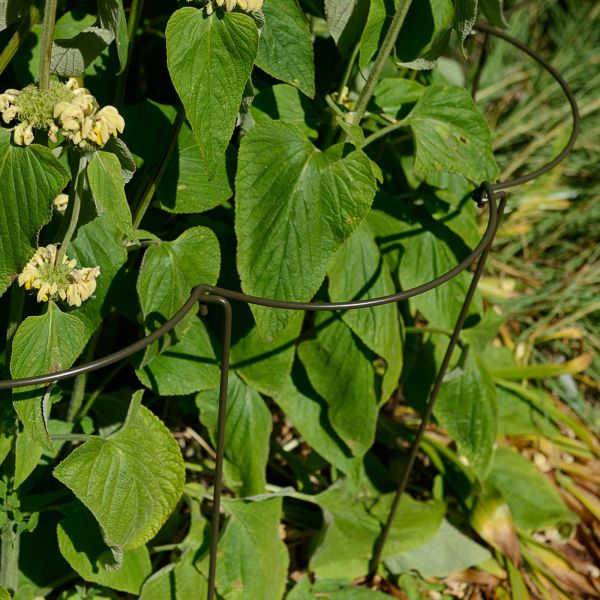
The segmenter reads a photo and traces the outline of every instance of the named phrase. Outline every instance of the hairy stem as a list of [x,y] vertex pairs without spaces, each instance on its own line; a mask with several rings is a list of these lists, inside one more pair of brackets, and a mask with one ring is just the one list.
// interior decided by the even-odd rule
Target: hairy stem
[[361,148],[363,148],[375,141],[396,130],[406,126],[406,121],[402,120],[391,124],[377,131],[366,138]]
[[20,535],[14,532],[13,527],[13,523],[10,521],[4,525],[0,538],[0,584],[9,590],[16,591],[18,587],[19,566],[18,568],[20,545]]
[[49,89],[50,81],[50,72],[53,37],[56,18],[57,0],[46,0],[44,12],[44,16],[42,36],[39,75],[39,85],[40,89]]
[[155,172],[155,176],[150,181],[143,191],[140,200],[135,209],[133,217],[133,224],[134,228],[138,228],[151,202],[157,187],[161,179],[168,164],[172,154],[177,146],[178,137],[185,118],[185,112],[182,106],[180,106],[172,130],[170,140],[160,163]]
[[384,69],[385,64],[393,49],[400,31],[413,0],[400,0],[400,2],[388,31],[380,48],[373,66],[366,83],[359,97],[354,111],[353,124],[360,124],[372,95]]
[[63,238],[56,257],[56,264],[61,265],[66,254],[69,245],[72,239],[78,223],[81,207],[81,197],[82,193],[86,167],[88,162],[85,154],[79,154],[79,160],[74,162],[72,169],[73,176],[72,185],[70,190],[67,211],[68,209],[68,226]]
[[40,11],[38,7],[34,5],[30,9],[19,25],[19,26],[5,46],[0,55],[0,74],[2,74],[18,50],[33,26],[38,20],[40,15]]
[[132,56],[133,48],[135,41],[136,32],[143,8],[144,4],[144,0],[132,0],[127,26],[129,44],[126,64],[118,79],[117,88],[115,95],[115,106],[119,107],[123,103],[125,92]]

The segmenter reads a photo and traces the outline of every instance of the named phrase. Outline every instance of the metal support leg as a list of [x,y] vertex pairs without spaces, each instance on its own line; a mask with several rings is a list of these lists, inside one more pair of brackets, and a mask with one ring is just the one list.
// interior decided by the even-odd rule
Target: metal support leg
[[216,449],[216,462],[212,513],[211,522],[211,540],[209,564],[208,587],[207,600],[214,600],[216,591],[217,550],[219,538],[220,510],[223,482],[223,467],[225,447],[224,439],[227,408],[227,400],[232,324],[232,311],[230,303],[226,298],[219,296],[205,296],[199,302],[203,303],[220,304],[224,311],[223,326],[223,345],[221,363],[221,370]]

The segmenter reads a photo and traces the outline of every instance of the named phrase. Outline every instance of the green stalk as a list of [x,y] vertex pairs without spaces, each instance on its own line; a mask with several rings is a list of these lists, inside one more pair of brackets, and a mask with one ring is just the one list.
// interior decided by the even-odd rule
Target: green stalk
[[72,185],[70,190],[67,210],[69,211],[68,222],[68,226],[58,251],[56,259],[56,264],[61,265],[73,236],[76,229],[79,218],[81,207],[81,197],[82,193],[86,167],[88,162],[85,154],[80,154],[79,159],[72,167],[73,178]]
[[27,14],[22,21],[17,29],[0,54],[0,74],[2,74],[18,50],[33,26],[38,20],[41,12],[37,6],[32,6]]
[[44,15],[39,72],[39,86],[41,90],[49,89],[50,83],[50,69],[54,29],[56,17],[57,4],[58,0],[46,0]]
[[20,535],[13,531],[13,522],[7,522],[2,529],[0,544],[0,584],[9,590],[16,591],[18,587],[19,565],[18,567],[20,546]]
[[136,32],[143,8],[144,0],[132,0],[127,26],[129,44],[126,64],[118,80],[115,96],[115,106],[120,107],[124,98],[126,85],[131,62]]
[[385,127],[379,130],[367,137],[361,147],[363,149],[370,144],[378,139],[383,137],[396,130],[406,126],[406,120],[400,120]]
[[380,48],[372,69],[365,85],[359,97],[354,111],[353,124],[358,125],[362,119],[372,95],[384,69],[386,61],[392,52],[401,29],[413,0],[400,0],[400,2],[388,31]]

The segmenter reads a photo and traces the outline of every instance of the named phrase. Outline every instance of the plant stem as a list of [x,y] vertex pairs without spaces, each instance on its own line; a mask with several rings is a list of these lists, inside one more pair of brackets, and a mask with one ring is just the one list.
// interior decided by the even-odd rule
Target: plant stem
[[80,154],[77,163],[72,166],[73,180],[69,195],[68,208],[69,213],[68,220],[68,226],[58,251],[56,259],[56,264],[61,265],[78,223],[81,207],[81,195],[83,188],[85,169],[87,165],[87,158],[84,154]]
[[141,198],[135,209],[133,217],[133,224],[134,228],[138,228],[151,202],[158,185],[170,160],[171,156],[177,145],[178,137],[185,118],[185,112],[182,106],[180,106],[173,126],[170,140],[160,163],[155,172],[156,173],[142,193]]
[[6,339],[7,341],[5,353],[7,368],[10,364],[12,341],[19,325],[20,325],[22,318],[25,294],[24,293],[24,289],[20,287],[15,283],[11,290],[11,294]]
[[38,21],[40,14],[40,9],[35,5],[30,8],[28,13],[21,22],[18,28],[5,46],[0,55],[0,74],[2,74],[27,36],[33,26]]
[[42,35],[39,74],[39,85],[40,89],[49,89],[50,81],[50,71],[52,50],[54,29],[56,17],[57,4],[58,0],[46,0],[44,12],[43,30]]
[[9,590],[16,591],[18,587],[19,568],[18,568],[20,545],[20,535],[13,531],[13,523],[9,521],[2,529],[1,537],[0,562],[0,584]]
[[132,0],[127,26],[129,44],[126,64],[122,72],[119,77],[115,97],[115,106],[120,107],[123,101],[125,93],[128,75],[130,68],[136,32],[143,8],[144,0]]
[[383,71],[385,64],[393,49],[409,9],[413,0],[400,0],[400,2],[388,31],[380,48],[373,66],[366,83],[357,101],[356,106],[354,111],[353,124],[359,125],[364,115],[365,111]]

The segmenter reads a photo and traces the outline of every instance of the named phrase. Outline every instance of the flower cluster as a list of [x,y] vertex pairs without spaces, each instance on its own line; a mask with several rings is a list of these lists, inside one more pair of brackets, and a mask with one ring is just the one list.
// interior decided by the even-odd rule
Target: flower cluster
[[37,302],[44,302],[59,299],[67,302],[69,306],[78,307],[93,294],[96,288],[96,280],[100,273],[100,267],[76,269],[77,260],[70,260],[65,256],[60,265],[56,265],[58,248],[52,244],[45,247],[40,247],[18,277],[18,286],[25,286],[26,290],[37,289]]
[[86,150],[104,146],[111,137],[123,132],[125,124],[124,120],[115,107],[111,106],[100,108],[96,100],[86,88],[81,87],[77,79],[71,79],[65,84],[52,82],[49,90],[42,90],[32,85],[20,90],[8,90],[0,96],[0,112],[4,121],[8,123],[17,118],[20,122],[14,127],[13,138],[16,145],[30,145],[34,139],[34,130],[46,130],[50,140],[57,143],[59,134],[76,146]]
[[[216,7],[223,8],[229,12],[233,11],[236,7],[245,12],[254,12],[260,10],[263,5],[263,0],[203,0],[203,4],[205,5],[206,11],[209,15],[213,13]],[[188,0],[189,2],[193,0]]]

